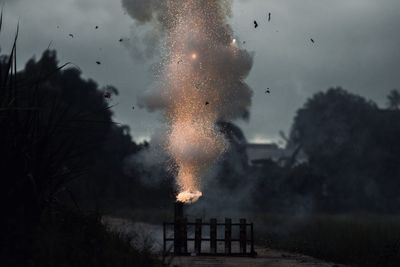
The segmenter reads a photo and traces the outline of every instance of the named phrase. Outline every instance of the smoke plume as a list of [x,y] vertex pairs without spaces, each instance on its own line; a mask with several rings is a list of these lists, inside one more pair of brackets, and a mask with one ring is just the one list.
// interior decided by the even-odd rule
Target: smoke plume
[[207,171],[223,154],[227,150],[228,143],[222,133],[217,130],[216,121],[227,121],[237,119],[247,119],[251,103],[252,91],[244,81],[252,67],[252,55],[241,47],[228,23],[228,19],[231,15],[231,0],[123,0],[123,6],[133,19],[139,24],[145,24],[151,27],[148,30],[158,34],[162,56],[162,60],[157,78],[156,88],[146,92],[140,102],[150,111],[161,110],[165,117],[168,128],[168,132],[165,142],[165,149],[172,159],[176,170],[177,182],[180,192],[177,199],[184,202],[195,202],[201,195],[201,177],[205,175]]

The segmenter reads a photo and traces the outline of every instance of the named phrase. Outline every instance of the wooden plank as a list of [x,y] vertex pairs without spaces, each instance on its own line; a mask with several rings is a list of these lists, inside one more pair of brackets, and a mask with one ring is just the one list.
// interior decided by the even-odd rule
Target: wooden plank
[[176,255],[180,255],[182,253],[181,248],[181,236],[180,232],[181,226],[181,220],[176,220],[174,224],[174,254]]
[[181,249],[182,253],[187,254],[188,252],[187,239],[187,219],[185,218],[184,217],[181,221]]
[[253,255],[255,255],[254,242],[254,231],[253,224],[252,222],[250,228],[251,226],[251,252],[249,252]]
[[196,219],[195,230],[195,252],[197,255],[201,253],[201,249],[202,235],[202,219]]
[[163,256],[165,256],[166,252],[166,244],[167,240],[166,235],[166,225],[167,224],[163,223]]
[[210,222],[210,253],[215,254],[217,253],[217,220],[215,219],[211,219]]
[[247,231],[246,219],[240,219],[240,253],[244,255],[245,254],[247,253]]
[[232,252],[231,248],[232,248],[231,244],[232,234],[232,228],[231,223],[232,225],[232,220],[228,218],[226,218],[225,221],[225,254],[231,254]]

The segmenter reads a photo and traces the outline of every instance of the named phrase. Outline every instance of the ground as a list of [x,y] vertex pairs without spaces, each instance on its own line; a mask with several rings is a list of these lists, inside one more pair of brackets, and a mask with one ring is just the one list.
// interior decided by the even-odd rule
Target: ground
[[348,267],[348,266],[325,262],[309,257],[302,255],[289,253],[268,249],[263,249],[259,248],[256,249],[258,256],[254,258],[224,257],[179,257],[173,258],[171,262],[166,261],[172,267]]
[[[256,247],[257,257],[252,258],[238,257],[209,257],[203,256],[199,257],[195,256],[191,257],[180,257],[168,258],[165,260],[166,266],[173,267],[348,267],[348,266],[321,261],[307,256],[264,248]],[[151,244],[155,253],[161,253],[162,243],[162,226],[153,224],[132,222],[132,221],[124,219],[112,217],[104,217],[103,221],[109,226],[111,230],[117,231],[131,236],[135,236],[135,242],[139,247]]]

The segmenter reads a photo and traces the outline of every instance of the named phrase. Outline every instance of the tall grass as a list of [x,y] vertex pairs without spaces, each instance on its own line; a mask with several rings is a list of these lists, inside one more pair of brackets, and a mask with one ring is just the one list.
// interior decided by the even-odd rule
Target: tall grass
[[[148,251],[136,249],[132,246],[132,241],[127,237],[110,232],[101,222],[99,214],[85,214],[79,210],[79,205],[67,187],[70,182],[82,177],[85,173],[103,140],[111,122],[96,120],[107,116],[96,115],[96,110],[91,113],[71,108],[60,93],[56,85],[51,85],[52,77],[59,75],[69,63],[59,66],[54,66],[43,60],[37,64],[31,64],[30,77],[23,72],[17,72],[17,51],[18,29],[17,30],[10,54],[0,56],[0,194],[7,201],[1,201],[0,240],[0,257],[2,266],[38,266],[45,267],[62,266],[66,267],[137,266],[149,267],[158,265],[158,261]],[[68,195],[76,205],[75,209],[65,207],[59,199],[60,195]],[[70,70],[65,77],[72,80],[71,87],[81,74]],[[0,34],[3,21],[3,12],[0,14]],[[103,95],[97,92],[101,100]],[[102,111],[111,108],[106,106]]]
[[362,215],[320,215],[316,216],[299,218],[288,216],[276,216],[270,215],[258,220],[262,227],[260,244],[270,247],[309,255],[317,258],[355,266],[370,267],[389,267],[400,266],[400,217],[379,215],[372,216]]

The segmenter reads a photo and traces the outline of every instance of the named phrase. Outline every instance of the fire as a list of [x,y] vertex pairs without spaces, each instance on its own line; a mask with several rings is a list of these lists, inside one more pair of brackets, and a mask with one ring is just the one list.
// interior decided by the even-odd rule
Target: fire
[[217,120],[227,120],[241,117],[250,104],[251,90],[243,81],[252,65],[252,58],[247,52],[240,49],[227,22],[230,12],[230,0],[209,0],[205,1],[191,0],[167,0],[159,6],[166,13],[162,13],[162,24],[166,32],[164,47],[164,56],[160,76],[160,97],[150,98],[149,102],[157,108],[162,106],[168,127],[165,149],[172,159],[179,192],[177,196],[178,201],[188,203],[196,202],[202,195],[201,189],[202,185],[201,180],[207,173],[211,166],[217,162],[227,149],[228,143],[223,134],[216,128]]
[[[209,54],[207,47],[214,44],[214,38],[208,29],[221,23],[219,16],[205,16],[211,10],[218,11],[219,5],[211,2],[207,4],[194,0],[190,0],[177,5],[170,3],[174,16],[175,26],[170,33],[167,46],[170,50],[170,56],[165,69],[169,89],[174,98],[167,112],[170,128],[166,149],[175,161],[177,173],[177,183],[180,192],[177,197],[178,201],[189,203],[196,202],[202,195],[201,190],[201,178],[212,164],[223,154],[226,149],[227,143],[224,137],[216,128],[216,123],[219,118],[219,110],[210,103],[222,104],[221,96],[212,81],[219,79],[213,68],[202,69],[203,59],[199,60],[198,52]],[[176,62],[185,54],[190,56],[191,62],[177,66]],[[198,83],[203,86],[198,90],[194,87]],[[196,51],[201,47],[202,51]]]
[[193,192],[189,191],[183,191],[185,192],[180,192],[177,197],[177,201],[185,203],[189,203],[190,204],[196,202],[201,196],[202,198],[202,192],[198,191]]
[[230,121],[234,119],[247,119],[253,93],[245,81],[253,66],[253,55],[242,48],[229,23],[229,19],[232,15],[232,0],[159,0],[155,1],[143,0],[123,0],[123,4],[130,16],[140,24],[146,23],[149,27],[149,31],[145,31],[143,40],[146,44],[149,36],[155,37],[162,42],[161,52],[163,57],[160,64],[154,64],[154,69],[157,79],[155,86],[146,92],[141,102],[150,111],[162,110],[167,128],[164,147],[171,159],[173,173],[176,174],[179,192],[177,198],[184,202],[194,202],[201,196],[202,180],[206,175],[211,166],[217,162],[227,149],[228,143],[224,136],[216,127],[218,121]]

